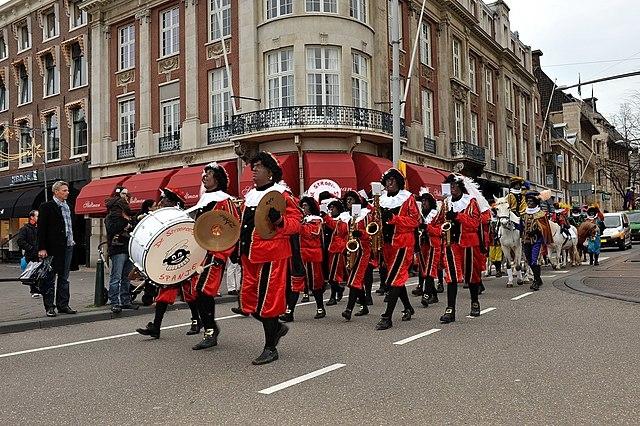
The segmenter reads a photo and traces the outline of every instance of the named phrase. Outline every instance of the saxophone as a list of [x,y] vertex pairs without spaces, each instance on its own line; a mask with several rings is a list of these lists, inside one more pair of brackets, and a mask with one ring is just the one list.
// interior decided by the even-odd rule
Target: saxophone
[[371,237],[371,250],[373,255],[376,256],[378,255],[382,248],[382,231],[381,214],[379,202],[380,195],[374,195],[373,200],[373,206],[372,217],[371,221],[367,224],[366,230],[367,234]]
[[348,270],[352,270],[355,264],[356,260],[357,253],[360,248],[360,242],[353,235],[353,233],[356,229],[356,223],[357,217],[352,216],[349,223],[349,235],[348,240],[346,245],[347,257],[346,262],[346,266]]
[[[447,219],[441,226],[441,230],[446,247],[451,247],[451,236],[452,222]],[[445,198],[442,210],[446,219],[446,213],[450,210],[446,199]]]

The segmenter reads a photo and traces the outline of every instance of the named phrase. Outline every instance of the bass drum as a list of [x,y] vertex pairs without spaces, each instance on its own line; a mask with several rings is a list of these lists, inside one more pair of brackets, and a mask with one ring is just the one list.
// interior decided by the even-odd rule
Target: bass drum
[[177,284],[189,278],[197,272],[197,268],[202,264],[206,256],[206,250],[198,245],[193,234],[195,221],[182,210],[170,207],[151,212],[140,221],[131,234],[129,245],[129,253],[134,265],[156,284],[163,286]]

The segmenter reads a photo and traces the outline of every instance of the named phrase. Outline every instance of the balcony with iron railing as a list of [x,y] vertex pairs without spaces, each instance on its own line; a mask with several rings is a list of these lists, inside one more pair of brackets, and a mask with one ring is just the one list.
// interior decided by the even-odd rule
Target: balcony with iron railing
[[173,132],[160,137],[159,140],[159,152],[162,153],[174,151],[179,151],[181,147],[181,134],[180,130]]
[[424,151],[428,153],[435,154],[436,154],[436,143],[435,139],[434,139],[426,137],[424,139]]
[[210,145],[221,143],[229,142],[232,134],[232,123],[225,123],[225,124],[208,128],[207,137],[207,144]]
[[516,167],[514,163],[508,162],[507,165],[507,172],[512,175],[515,175],[516,173]]
[[[233,117],[231,134],[235,136],[243,136],[290,130],[313,130],[317,129],[341,131],[363,131],[381,135],[388,139],[393,135],[393,121],[392,114],[382,111],[346,106],[329,106],[325,105],[319,106],[309,105],[307,106],[294,106],[273,108],[240,114]],[[404,120],[401,120],[401,137],[406,138],[407,134]]]
[[118,144],[116,148],[116,155],[118,160],[133,158],[135,157],[135,142],[126,143]]
[[485,148],[463,141],[451,142],[451,152],[452,158],[456,159],[472,161],[473,162],[484,165],[486,162],[486,152]]

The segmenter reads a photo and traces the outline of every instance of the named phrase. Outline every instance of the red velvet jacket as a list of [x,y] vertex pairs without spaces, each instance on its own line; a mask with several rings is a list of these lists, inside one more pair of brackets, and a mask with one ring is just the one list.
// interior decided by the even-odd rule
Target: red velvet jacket
[[418,228],[420,215],[415,199],[412,194],[402,189],[395,197],[388,197],[383,195],[380,199],[381,208],[395,211],[391,218],[387,223],[391,228],[383,226],[383,234],[387,234],[385,237],[385,244],[389,244],[389,236],[390,238],[390,244],[392,248],[414,247],[415,243],[415,230]]
[[329,243],[328,252],[331,253],[339,253],[343,252],[346,248],[346,244],[348,237],[349,231],[349,227],[348,223],[340,219],[334,218],[327,214],[323,218],[325,223],[328,228],[332,230],[331,238]]
[[301,254],[304,262],[322,262],[323,258],[322,237],[322,219],[314,216],[310,216],[304,219],[300,227]]

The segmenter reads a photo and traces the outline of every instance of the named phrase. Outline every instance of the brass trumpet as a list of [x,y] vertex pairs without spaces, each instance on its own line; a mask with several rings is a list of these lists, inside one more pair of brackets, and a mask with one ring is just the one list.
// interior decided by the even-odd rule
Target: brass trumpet
[[373,207],[372,218],[371,222],[367,224],[366,230],[367,234],[371,237],[371,249],[374,255],[378,255],[378,254],[382,248],[382,230],[381,215],[379,201],[380,195],[374,195],[373,200]]
[[356,217],[352,217],[350,221],[349,232],[349,238],[346,245],[347,257],[347,263],[346,267],[350,270],[354,267],[358,250],[360,249],[360,242],[352,235],[355,230],[356,222]]

